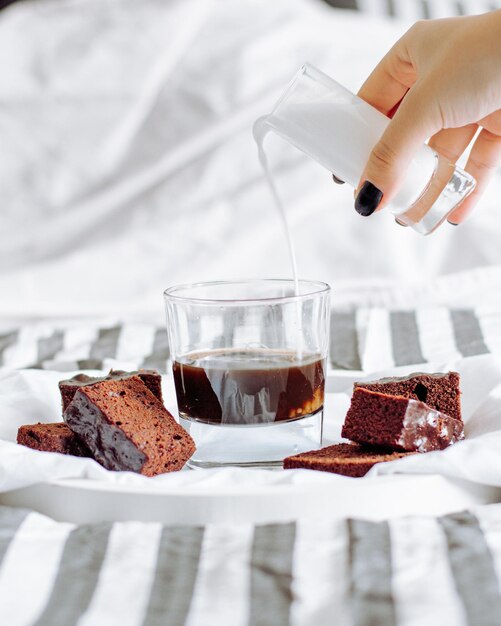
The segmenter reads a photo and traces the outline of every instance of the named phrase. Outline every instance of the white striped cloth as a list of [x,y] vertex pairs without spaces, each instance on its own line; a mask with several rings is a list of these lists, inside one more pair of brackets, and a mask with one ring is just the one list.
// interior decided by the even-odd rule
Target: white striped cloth
[[[217,626],[347,625],[351,626],[494,625],[501,623],[501,505],[493,505],[439,518],[404,518],[383,522],[317,520],[261,526],[243,525],[211,525],[204,528],[163,526],[155,523],[125,522],[78,526],[54,521],[34,512],[0,506],[0,625],[19,626],[152,626]],[[363,308],[332,311],[330,364],[333,371],[372,371],[401,365],[445,361],[461,356],[501,352],[501,312],[484,308],[431,307],[414,309]],[[0,331],[0,367],[40,367],[63,370],[113,366],[116,362],[164,370],[168,365],[168,345],[164,328],[146,324],[110,322],[72,325],[30,324]]]
[[[435,307],[389,310],[385,308],[363,308],[347,310],[333,310],[331,317],[331,337],[329,365],[332,371],[347,370],[369,372],[400,366],[437,362],[488,353],[501,354],[501,309]],[[132,369],[139,367],[156,369],[162,372],[169,370],[169,348],[165,328],[150,324],[110,322],[105,324],[89,323],[64,327],[45,323],[6,328],[0,331],[0,367],[15,368],[41,368],[62,371],[85,369],[103,369],[122,362]],[[235,333],[238,329],[232,328],[224,332]]]
[[39,514],[0,506],[0,623],[11,626],[334,626],[496,626],[501,621],[501,505],[492,505],[439,518],[417,517],[394,519],[387,522],[317,520],[259,526],[243,525],[211,525],[204,527],[170,527],[155,523],[124,522],[77,526],[54,521]]

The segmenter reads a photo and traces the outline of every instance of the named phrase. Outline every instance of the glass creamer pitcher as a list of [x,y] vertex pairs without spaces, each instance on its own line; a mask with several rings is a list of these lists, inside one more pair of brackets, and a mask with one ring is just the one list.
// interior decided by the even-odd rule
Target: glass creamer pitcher
[[[273,131],[322,165],[337,177],[356,188],[373,147],[380,138],[391,120],[386,116],[315,67],[305,63],[300,69],[269,115],[259,119],[255,124],[254,133],[256,140],[260,143],[268,130]],[[401,222],[424,235],[433,232],[447,217],[474,189],[476,182],[474,178],[424,143],[412,160],[398,191],[386,208]]]

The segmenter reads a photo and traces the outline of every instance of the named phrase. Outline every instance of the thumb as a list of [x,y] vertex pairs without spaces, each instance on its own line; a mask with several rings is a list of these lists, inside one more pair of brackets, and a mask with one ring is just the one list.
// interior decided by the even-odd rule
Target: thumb
[[382,208],[394,196],[403,180],[408,166],[414,155],[425,141],[442,127],[440,111],[437,102],[432,93],[428,96],[429,90],[416,84],[406,95],[388,126],[378,142],[373,148],[356,192],[355,207],[358,213],[364,216],[369,216],[378,208]]

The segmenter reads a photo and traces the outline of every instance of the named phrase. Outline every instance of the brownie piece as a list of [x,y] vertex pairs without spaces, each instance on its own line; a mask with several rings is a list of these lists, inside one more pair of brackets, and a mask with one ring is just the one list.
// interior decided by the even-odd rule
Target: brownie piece
[[404,377],[398,377],[384,378],[376,381],[355,383],[353,389],[362,388],[381,393],[406,397],[426,403],[430,407],[461,421],[460,386],[460,375],[456,372],[427,374],[423,373],[413,373]]
[[181,469],[196,449],[191,437],[175,420],[162,403],[145,385],[139,377],[134,376],[121,379],[112,379],[80,387],[63,416],[65,421],[74,433],[83,439],[92,452],[95,459],[109,470],[125,470],[137,472],[149,476]]
[[132,372],[127,372],[119,370],[110,370],[109,374],[104,377],[92,377],[82,373],[76,375],[70,379],[58,382],[62,400],[62,410],[64,412],[72,400],[76,392],[83,387],[107,380],[124,380],[133,376],[139,377],[142,381],[159,400],[163,402],[161,383],[161,376],[155,370],[140,370]]
[[42,423],[20,426],[18,430],[17,439],[18,443],[33,449],[41,451],[58,452],[58,453],[82,457],[93,457],[87,446],[81,441],[79,437],[72,432],[64,422],[57,423]]
[[302,468],[329,472],[352,477],[362,477],[377,463],[393,461],[416,453],[414,452],[399,452],[381,448],[364,446],[353,443],[332,445],[319,450],[314,450],[285,458],[283,464],[284,469]]
[[342,430],[342,436],[358,443],[384,446],[392,449],[422,452],[443,449],[464,438],[462,421],[453,418],[432,408],[418,400],[378,393],[361,388],[355,388]]

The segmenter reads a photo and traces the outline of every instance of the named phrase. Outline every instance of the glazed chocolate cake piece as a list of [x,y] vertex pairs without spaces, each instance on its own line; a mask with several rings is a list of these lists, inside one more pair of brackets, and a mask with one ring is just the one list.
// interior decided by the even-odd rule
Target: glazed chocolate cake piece
[[68,426],[87,444],[96,460],[109,470],[133,471],[150,476],[181,469],[196,449],[191,437],[175,420],[162,403],[145,385],[140,378],[135,376],[122,379],[111,379],[81,387],[66,410],[63,417]]
[[389,395],[371,391],[361,388],[355,388],[342,431],[342,436],[358,443],[383,446],[396,450],[402,450],[422,452],[443,449],[464,438],[463,425],[461,421],[442,413],[415,399]]
[[461,421],[460,386],[460,375],[456,372],[430,374],[424,373],[413,373],[404,377],[383,378],[375,381],[355,383],[353,389],[362,388],[381,393],[406,397],[426,403],[430,407]]
[[17,439],[17,443],[35,450],[53,452],[81,457],[93,457],[87,446],[81,441],[79,437],[72,432],[64,422],[57,423],[41,423],[21,426],[18,430]]
[[76,392],[83,387],[107,380],[124,380],[134,376],[139,377],[149,390],[163,403],[161,384],[161,377],[159,373],[153,370],[140,370],[131,372],[127,372],[119,370],[110,370],[109,374],[104,377],[92,377],[82,373],[78,374],[67,380],[60,381],[59,385],[62,401],[62,407],[63,413],[71,402]]
[[364,446],[353,443],[332,445],[319,450],[314,450],[285,458],[283,464],[284,469],[290,469],[299,468],[316,470],[334,473],[352,477],[363,477],[375,464],[395,460],[415,454],[415,452],[399,452],[381,448]]

